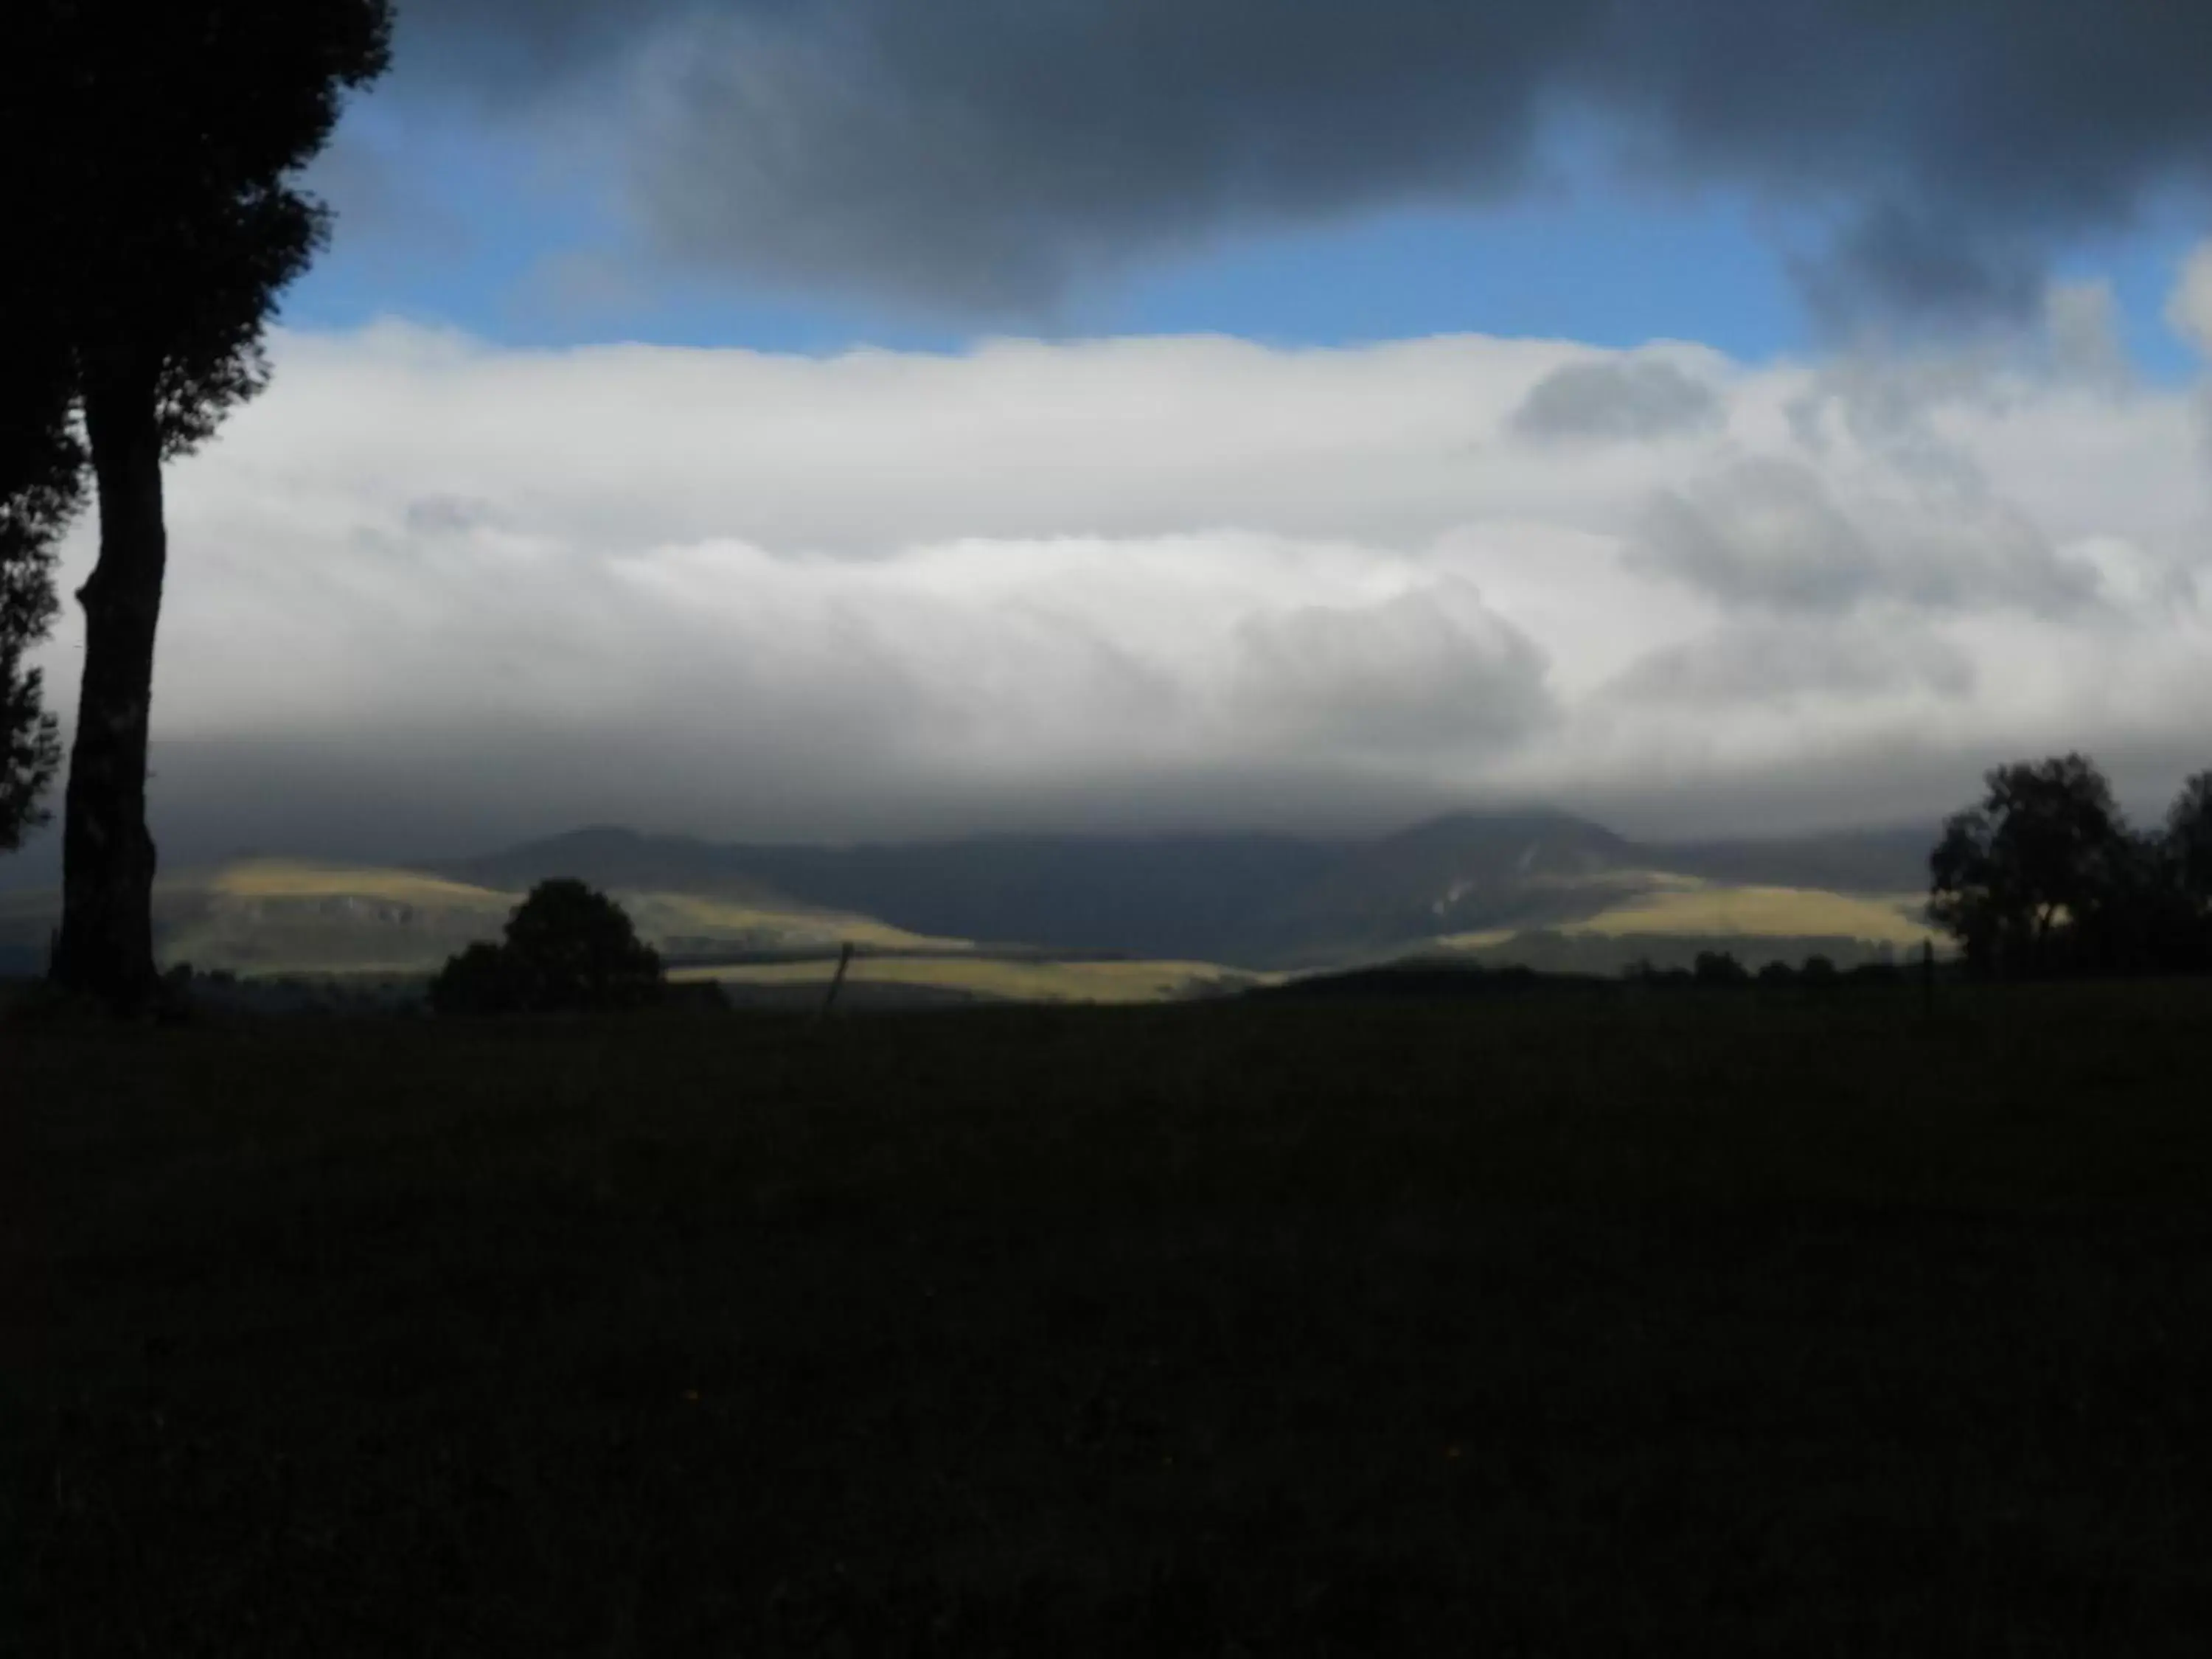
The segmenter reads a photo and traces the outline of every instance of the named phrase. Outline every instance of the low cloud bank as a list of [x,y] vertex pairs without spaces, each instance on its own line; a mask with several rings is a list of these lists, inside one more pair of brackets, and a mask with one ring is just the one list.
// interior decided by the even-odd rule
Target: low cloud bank
[[[173,568],[156,687],[156,813],[173,847],[443,850],[599,819],[728,836],[878,836],[1021,825],[1366,827],[1455,800],[1542,798],[1682,833],[1931,812],[1965,795],[1991,759],[2082,745],[2154,797],[2204,753],[2212,680],[2206,430],[2197,394],[2084,377],[2062,353],[1745,365],[1684,348],[1611,355],[1567,344],[1456,337],[1341,350],[1281,350],[1216,338],[990,343],[951,357],[865,351],[825,360],[624,347],[529,354],[390,325],[352,335],[281,337],[274,387],[172,479]],[[70,623],[43,656],[57,689],[74,688],[79,645]],[[92,551],[84,525],[66,548],[73,581]],[[2193,272],[2173,302],[2184,326],[2197,314]]]

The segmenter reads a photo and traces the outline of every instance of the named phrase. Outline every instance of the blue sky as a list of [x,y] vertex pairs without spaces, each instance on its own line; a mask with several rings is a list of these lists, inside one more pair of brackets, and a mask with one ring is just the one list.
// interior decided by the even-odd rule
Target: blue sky
[[[343,331],[386,317],[458,328],[491,343],[525,348],[625,341],[823,354],[860,344],[897,349],[953,350],[980,337],[1222,333],[1284,345],[1336,345],[1463,332],[1567,339],[1623,349],[1656,340],[1694,340],[1748,362],[1820,353],[1825,347],[1790,272],[1790,251],[1809,246],[1813,228],[1723,186],[1641,196],[1571,163],[1553,185],[1490,207],[1384,206],[1278,228],[1225,228],[1080,284],[1052,313],[992,316],[945,312],[830,291],[800,295],[725,269],[690,270],[647,252],[624,209],[621,179],[586,148],[554,143],[527,120],[497,121],[383,91],[357,101],[318,181],[341,210],[332,247],[288,296],[283,317],[291,327]],[[2164,322],[2161,307],[2203,224],[2191,203],[2154,207],[2130,230],[2078,240],[2053,258],[2052,279],[2110,283],[2133,365],[2154,382],[2175,383],[2192,374],[2194,359]]]

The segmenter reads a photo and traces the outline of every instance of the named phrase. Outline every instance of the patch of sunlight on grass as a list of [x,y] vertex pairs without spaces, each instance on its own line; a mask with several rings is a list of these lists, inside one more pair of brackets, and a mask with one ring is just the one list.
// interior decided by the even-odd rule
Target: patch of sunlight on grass
[[[495,936],[497,925],[525,896],[403,869],[269,859],[246,860],[162,884],[174,916],[192,915],[174,907],[198,897],[212,908],[167,933],[168,955],[272,974],[433,969],[465,939]],[[614,889],[611,893],[629,914],[643,938],[665,949],[834,950],[844,942],[874,951],[952,953],[971,950],[969,941],[925,937],[865,916],[793,908],[775,908],[700,895]],[[412,943],[394,946],[389,935],[400,927],[410,930]]]
[[405,870],[348,866],[274,860],[246,861],[225,866],[195,882],[188,878],[179,884],[198,885],[214,896],[252,900],[313,900],[353,897],[417,906],[461,908],[508,909],[518,902],[517,896]]
[[794,945],[817,945],[834,948],[845,941],[863,948],[892,951],[964,952],[975,948],[969,940],[920,935],[866,916],[833,912],[773,909],[712,897],[658,892],[619,893],[617,896],[644,933],[663,938],[728,938],[735,942],[773,935],[775,943]]
[[[1025,1001],[1130,1004],[1164,1001],[1206,985],[1234,988],[1279,980],[1283,975],[1247,972],[1205,963],[1178,961],[1030,961],[977,957],[856,957],[846,982],[908,985]],[[681,970],[672,978],[761,985],[819,984],[826,989],[835,965],[815,962],[759,964]]]
[[1506,945],[1520,936],[1523,930],[1516,928],[1500,928],[1438,936],[1434,942],[1437,946],[1453,951],[1477,951]]
[[1923,902],[1918,896],[1856,896],[1824,890],[1783,887],[1731,886],[1700,883],[1695,885],[1673,885],[1650,891],[1584,920],[1563,925],[1561,933],[1613,937],[1651,934],[1762,937],[1837,937],[1915,947],[1935,935],[1911,913]]

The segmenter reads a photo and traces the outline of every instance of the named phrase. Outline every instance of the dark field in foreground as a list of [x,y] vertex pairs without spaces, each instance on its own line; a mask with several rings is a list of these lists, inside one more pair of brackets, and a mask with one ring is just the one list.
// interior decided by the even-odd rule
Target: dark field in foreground
[[1115,1012],[991,1010],[806,1024],[738,1017],[456,1029],[404,1021],[0,1032],[6,1367],[0,1377],[0,1631],[24,1654],[1759,1652],[2198,1654],[2212,1610],[2212,986],[1948,991],[1931,1020],[1911,994],[1565,993],[1466,1005],[1229,1005]]

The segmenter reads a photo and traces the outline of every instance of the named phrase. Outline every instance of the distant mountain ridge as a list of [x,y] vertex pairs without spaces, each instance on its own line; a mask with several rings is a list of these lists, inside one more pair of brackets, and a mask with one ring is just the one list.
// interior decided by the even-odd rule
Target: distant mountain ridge
[[1923,891],[1933,829],[1836,833],[1775,840],[1642,845],[1570,812],[1540,810],[1454,813],[1373,840],[1319,840],[1257,834],[1126,837],[1031,835],[837,847],[723,844],[600,826],[434,867],[437,875],[513,891],[550,876],[574,876],[611,889],[704,894],[797,910],[864,915],[915,933],[1000,944],[1286,967],[1379,957],[1445,940],[1575,927],[1633,900],[1704,883],[1894,897]]
[[[1844,963],[1921,945],[1929,828],[1672,845],[1640,843],[1565,811],[1456,812],[1378,838],[1327,840],[1253,834],[1121,837],[1034,835],[840,847],[722,844],[602,825],[461,860],[401,868],[264,858],[164,875],[155,890],[160,958],[258,975],[428,972],[467,943],[494,937],[523,891],[547,876],[580,877],[617,894],[648,939],[685,971],[807,975],[850,942],[884,975],[971,986],[979,994],[1157,994],[1159,988],[1426,956],[1605,974],[1633,962],[1685,963],[1704,948],[1734,949],[1749,963],[1823,953]],[[0,892],[0,975],[40,972],[60,902],[52,890]]]
[[726,845],[598,828],[437,867],[439,874],[515,890],[550,876],[570,875],[610,888],[708,891],[808,910],[870,915],[917,933],[981,941],[1173,957],[1208,954],[1215,943],[1240,936],[1273,905],[1329,869],[1346,850],[1342,844],[1267,836],[1109,837],[1006,835],[923,842],[860,844],[849,847]]

